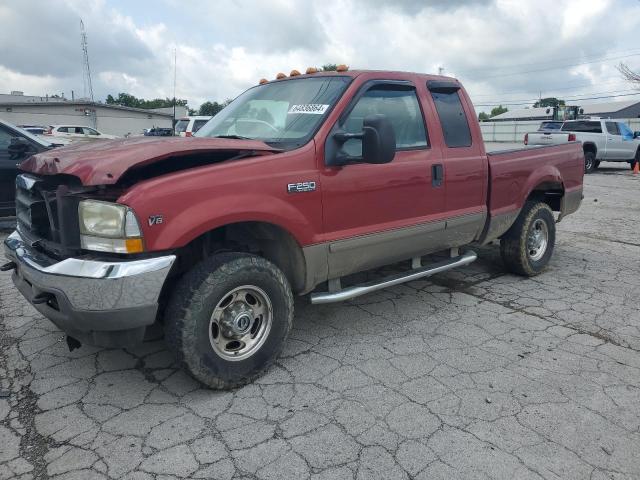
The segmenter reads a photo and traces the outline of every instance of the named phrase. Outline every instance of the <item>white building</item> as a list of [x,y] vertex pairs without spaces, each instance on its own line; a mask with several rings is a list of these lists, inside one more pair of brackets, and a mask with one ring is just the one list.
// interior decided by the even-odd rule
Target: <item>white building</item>
[[[139,135],[146,129],[154,127],[172,128],[173,109],[143,109],[104,104],[81,100],[72,101],[58,98],[25,96],[13,91],[11,95],[0,95],[0,118],[15,125],[32,125],[45,126],[63,124],[87,126],[95,128],[103,133],[123,136],[128,134]],[[176,106],[176,119],[188,114],[186,107]]]

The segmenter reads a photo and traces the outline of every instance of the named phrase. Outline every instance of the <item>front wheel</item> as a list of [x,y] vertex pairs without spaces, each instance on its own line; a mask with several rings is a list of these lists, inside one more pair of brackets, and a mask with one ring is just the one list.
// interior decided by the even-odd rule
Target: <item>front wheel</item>
[[293,311],[293,296],[288,282],[283,273],[272,263],[261,257],[240,253],[224,253],[210,257],[197,265],[181,279],[171,298],[165,318],[165,337],[168,345],[184,368],[203,384],[216,389],[228,389],[241,386],[251,381],[267,369],[281,351],[292,325]]
[[585,173],[589,174],[593,172],[597,167],[598,162],[597,162],[595,153],[590,151],[588,151],[584,153],[585,163]]
[[555,219],[552,211],[547,204],[540,202],[526,202],[517,220],[501,239],[501,255],[506,268],[513,273],[525,276],[534,276],[542,272],[548,264],[552,255],[555,243]]

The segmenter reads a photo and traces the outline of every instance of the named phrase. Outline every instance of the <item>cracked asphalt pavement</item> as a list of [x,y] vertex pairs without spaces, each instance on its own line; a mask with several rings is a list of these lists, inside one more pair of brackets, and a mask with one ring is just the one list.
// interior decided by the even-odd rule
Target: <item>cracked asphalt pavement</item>
[[603,169],[586,177],[585,199],[579,212],[559,223],[557,247],[548,272],[528,280],[504,272],[496,244],[479,249],[479,261],[466,267],[337,305],[311,306],[305,298],[297,299],[295,325],[283,355],[266,375],[254,383],[233,392],[208,391],[175,367],[161,339],[126,351],[83,347],[70,353],[60,331],[28,305],[15,290],[7,273],[0,275],[0,479],[17,478],[168,480],[176,478],[345,479],[639,479],[640,471],[640,176],[607,163]]

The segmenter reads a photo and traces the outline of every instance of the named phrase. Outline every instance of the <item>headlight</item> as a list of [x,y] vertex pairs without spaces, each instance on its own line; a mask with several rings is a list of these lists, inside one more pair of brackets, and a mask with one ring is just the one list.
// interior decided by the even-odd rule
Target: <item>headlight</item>
[[79,203],[79,219],[82,248],[88,250],[119,253],[138,253],[144,251],[141,230],[133,211],[124,205],[94,200],[84,200]]

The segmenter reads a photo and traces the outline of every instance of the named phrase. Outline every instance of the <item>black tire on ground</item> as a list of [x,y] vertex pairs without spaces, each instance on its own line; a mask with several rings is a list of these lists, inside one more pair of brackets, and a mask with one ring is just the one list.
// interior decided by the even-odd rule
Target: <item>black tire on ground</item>
[[[548,264],[553,253],[555,242],[555,219],[552,211],[547,204],[540,202],[526,202],[519,216],[516,221],[501,239],[501,255],[506,268],[511,272],[525,276],[534,276],[542,272]],[[546,233],[546,244],[543,248],[536,240]],[[535,248],[536,244],[540,248]]]
[[[180,364],[195,378],[210,388],[219,389],[231,389],[248,383],[263,373],[273,362],[281,351],[292,326],[293,312],[293,297],[289,283],[283,273],[273,264],[262,257],[241,253],[221,253],[204,260],[187,273],[178,283],[172,294],[165,316],[165,340]],[[251,327],[242,327],[246,335],[252,335],[255,324],[263,333],[261,343],[256,341],[255,346],[248,357],[240,359],[232,358],[236,348],[242,353],[242,346],[235,345],[230,349],[225,349],[234,342],[221,334],[222,328],[212,322],[213,313],[223,311],[221,318],[229,319],[230,323],[222,324],[227,328],[240,318],[246,309],[248,319],[255,315],[250,307],[257,304],[271,315],[270,328],[262,330],[267,323],[265,314],[251,320]],[[247,289],[259,292],[254,295],[247,294]],[[246,345],[241,340],[235,344]],[[263,300],[255,300],[264,294]],[[247,345],[254,341],[249,338]],[[221,343],[215,343],[219,337]]]
[[594,170],[598,169],[600,165],[601,162],[598,160],[596,160],[594,164]]
[[588,174],[592,173],[597,167],[596,166],[596,156],[594,152],[589,151],[585,151],[584,153],[585,161],[585,173]]

